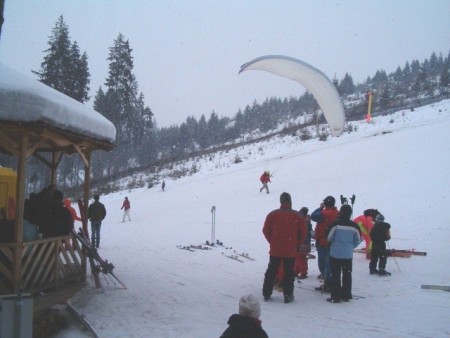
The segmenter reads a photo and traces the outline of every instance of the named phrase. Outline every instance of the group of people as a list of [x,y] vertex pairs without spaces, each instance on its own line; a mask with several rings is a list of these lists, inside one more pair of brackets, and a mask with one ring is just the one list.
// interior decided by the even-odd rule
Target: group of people
[[[70,198],[63,199],[63,193],[57,189],[51,184],[38,193],[31,193],[29,198],[25,200],[24,211],[24,229],[32,228],[36,231],[24,231],[33,233],[33,237],[27,240],[37,239],[40,232],[44,238],[60,236],[65,236],[71,233],[74,228],[74,221],[83,221],[78,215],[76,211],[72,206],[72,202]],[[87,217],[91,224],[91,243],[94,248],[99,248],[100,244],[100,231],[102,222],[106,216],[106,208],[100,201],[100,196],[96,194],[94,197],[94,202],[89,205]],[[127,196],[120,207],[124,210],[123,223],[127,217],[131,222],[130,212],[131,206]]]
[[[298,212],[292,209],[291,196],[285,192],[280,195],[280,208],[268,213],[263,228],[263,233],[270,246],[270,257],[268,266],[264,276],[263,295],[265,301],[270,301],[274,285],[281,284],[285,303],[291,303],[294,299],[293,291],[295,277],[302,278],[307,278],[307,264],[308,254],[311,249],[311,238],[314,238],[318,256],[319,278],[324,281],[316,290],[332,293],[327,301],[334,303],[345,302],[351,300],[353,250],[361,243],[363,237],[366,241],[366,247],[370,258],[369,273],[382,276],[391,275],[385,270],[387,258],[386,241],[390,239],[390,225],[384,221],[384,216],[375,209],[367,209],[363,217],[356,217],[355,222],[351,220],[353,210],[350,205],[344,203],[338,211],[334,196],[326,196],[318,208],[308,215],[308,210],[305,206]],[[313,232],[311,220],[317,223]]]
[[24,224],[35,226],[38,232],[41,233],[43,238],[45,238],[68,235],[74,227],[74,220],[69,209],[66,208],[64,204],[62,192],[56,189],[54,185],[51,184],[38,193],[31,193],[29,198],[25,200],[24,211]]
[[[263,289],[262,293],[265,301],[270,301],[275,283],[281,283],[285,304],[294,301],[294,285],[295,277],[306,278],[308,267],[307,262],[308,254],[311,250],[311,238],[314,238],[318,256],[319,277],[323,279],[323,284],[316,289],[325,292],[330,292],[330,297],[325,300],[331,303],[347,302],[352,299],[352,271],[353,251],[361,242],[363,238],[366,242],[367,257],[370,258],[369,269],[370,274],[376,274],[382,276],[391,275],[385,269],[387,260],[386,241],[390,239],[390,224],[385,222],[384,216],[377,209],[366,209],[363,215],[351,220],[353,210],[349,204],[343,204],[338,211],[335,205],[336,201],[333,196],[327,196],[316,210],[309,217],[308,208],[302,207],[299,212],[292,209],[292,200],[289,193],[283,192],[280,196],[280,208],[270,212],[266,217],[262,231],[270,246],[268,266],[264,276]],[[219,338],[245,337],[250,338],[264,338],[269,337],[262,327],[260,318],[261,310],[258,298],[251,293],[242,297],[239,301],[239,312],[230,316],[227,323],[228,327]],[[312,230],[311,220],[316,222],[316,228]]]

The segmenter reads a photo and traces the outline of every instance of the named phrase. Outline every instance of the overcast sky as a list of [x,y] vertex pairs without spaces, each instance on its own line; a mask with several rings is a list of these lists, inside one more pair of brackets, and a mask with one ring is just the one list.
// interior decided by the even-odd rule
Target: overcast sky
[[203,114],[208,118],[213,110],[220,116],[233,117],[237,111],[256,100],[261,103],[268,97],[285,97],[302,95],[303,89],[299,84],[265,72],[253,71],[238,74],[241,65],[259,56],[274,54],[287,55],[307,62],[324,72],[330,78],[337,77],[340,81],[347,71],[358,84],[381,68],[389,73],[413,59],[422,61],[434,52],[447,56],[450,50],[450,0],[309,1],[297,0],[292,1],[182,0],[177,1],[161,0],[6,0],[0,48],[0,60],[10,67],[31,76],[31,69],[39,71],[50,34],[59,16],[63,15],[70,32],[72,42],[77,41],[81,52],[87,51],[91,78],[91,104],[99,86],[103,86],[108,73],[108,58],[109,49],[120,32],[128,39],[133,50],[134,68],[140,91],[144,93],[146,103],[152,110],[159,127],[183,123],[189,115],[198,118]]

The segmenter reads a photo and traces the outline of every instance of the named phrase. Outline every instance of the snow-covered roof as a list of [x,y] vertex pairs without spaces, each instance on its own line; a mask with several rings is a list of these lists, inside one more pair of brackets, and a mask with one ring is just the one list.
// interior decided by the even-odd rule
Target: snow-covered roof
[[24,75],[0,63],[0,122],[22,122],[31,123],[36,122],[83,136],[101,141],[114,142],[116,135],[116,129],[112,122],[88,106],[77,101],[38,81]]

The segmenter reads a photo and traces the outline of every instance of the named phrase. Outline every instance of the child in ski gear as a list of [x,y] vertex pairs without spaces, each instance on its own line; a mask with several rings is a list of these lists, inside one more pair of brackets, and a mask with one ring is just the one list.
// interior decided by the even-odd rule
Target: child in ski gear
[[331,225],[328,231],[327,239],[331,243],[330,248],[330,264],[332,277],[331,290],[331,297],[326,300],[333,303],[338,303],[341,301],[349,301],[352,297],[351,289],[352,287],[352,271],[353,249],[357,247],[361,241],[360,231],[358,225],[350,219],[352,212],[352,208],[347,203],[341,206],[339,214],[335,221]]
[[295,273],[298,278],[303,279],[307,278],[308,272],[308,255],[311,251],[311,240],[313,231],[312,228],[311,218],[308,213],[309,209],[306,207],[302,207],[299,212],[305,219],[307,227],[307,235],[305,241],[301,244],[299,246],[294,269]]
[[371,259],[371,249],[372,245],[370,237],[370,231],[374,224],[374,220],[376,216],[380,213],[377,209],[366,209],[363,214],[355,218],[353,221],[358,224],[361,232],[362,237],[366,244],[366,259]]
[[271,178],[270,173],[269,171],[266,171],[261,175],[260,180],[263,185],[260,190],[261,193],[262,191],[262,190],[266,189],[267,194],[269,193],[268,184],[269,183],[271,183],[270,176]]
[[306,223],[304,217],[296,211],[292,209],[291,195],[285,192],[280,195],[280,208],[272,211],[267,216],[263,228],[263,233],[270,246],[270,252],[269,250],[270,259],[265,275],[263,286],[263,294],[265,301],[269,300],[272,294],[277,272],[280,264],[284,265],[284,274],[282,283],[285,303],[293,302],[294,297],[293,293],[295,276],[294,269],[295,258],[297,254],[297,249],[300,243],[303,243],[307,235]]
[[222,334],[219,338],[268,338],[267,334],[262,327],[259,319],[261,312],[260,304],[258,298],[251,294],[241,296],[239,303],[239,314],[234,314],[230,316],[227,323],[229,326]]
[[335,198],[332,196],[327,196],[320,205],[311,215],[311,220],[317,223],[314,231],[315,235],[315,241],[318,257],[318,266],[324,281],[324,284],[315,289],[321,291],[330,292],[331,290],[330,286],[331,282],[331,271],[329,263],[329,243],[327,239],[327,231],[329,227],[336,218],[339,212],[335,206]]
[[123,206],[122,204],[121,210],[123,209],[124,211],[123,218],[122,222],[125,222],[125,218],[128,217],[128,220],[131,221],[130,214],[130,202],[126,196],[124,201],[123,202]]
[[100,237],[100,233],[101,225],[103,220],[106,216],[106,211],[105,207],[99,200],[99,195],[94,195],[94,202],[89,206],[88,211],[88,218],[91,222],[91,243],[94,248],[99,248]]
[[164,179],[162,182],[161,189],[162,187],[162,191],[165,191],[165,186],[166,184]]
[[[384,222],[385,218],[382,214],[378,214],[375,218],[375,224],[371,230],[370,235],[372,242],[372,251],[370,265],[369,263],[370,274],[377,274],[381,276],[386,276],[392,274],[385,270],[387,259],[386,241],[390,240],[391,237],[390,232],[391,227],[389,223]],[[377,265],[378,263],[379,270],[377,270]]]

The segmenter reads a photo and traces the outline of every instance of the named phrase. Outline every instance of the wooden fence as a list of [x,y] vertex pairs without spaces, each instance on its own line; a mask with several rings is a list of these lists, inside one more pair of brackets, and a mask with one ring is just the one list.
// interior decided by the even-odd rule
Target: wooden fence
[[[0,243],[0,294],[4,294],[20,292],[35,294],[41,291],[56,287],[63,286],[68,283],[79,282],[84,282],[86,275],[86,256],[81,245],[75,238],[71,236],[57,237],[25,242],[20,247],[15,243]],[[21,249],[22,254],[21,264],[20,268],[14,261],[17,249]],[[20,269],[19,276],[15,278],[16,273],[15,269]]]

